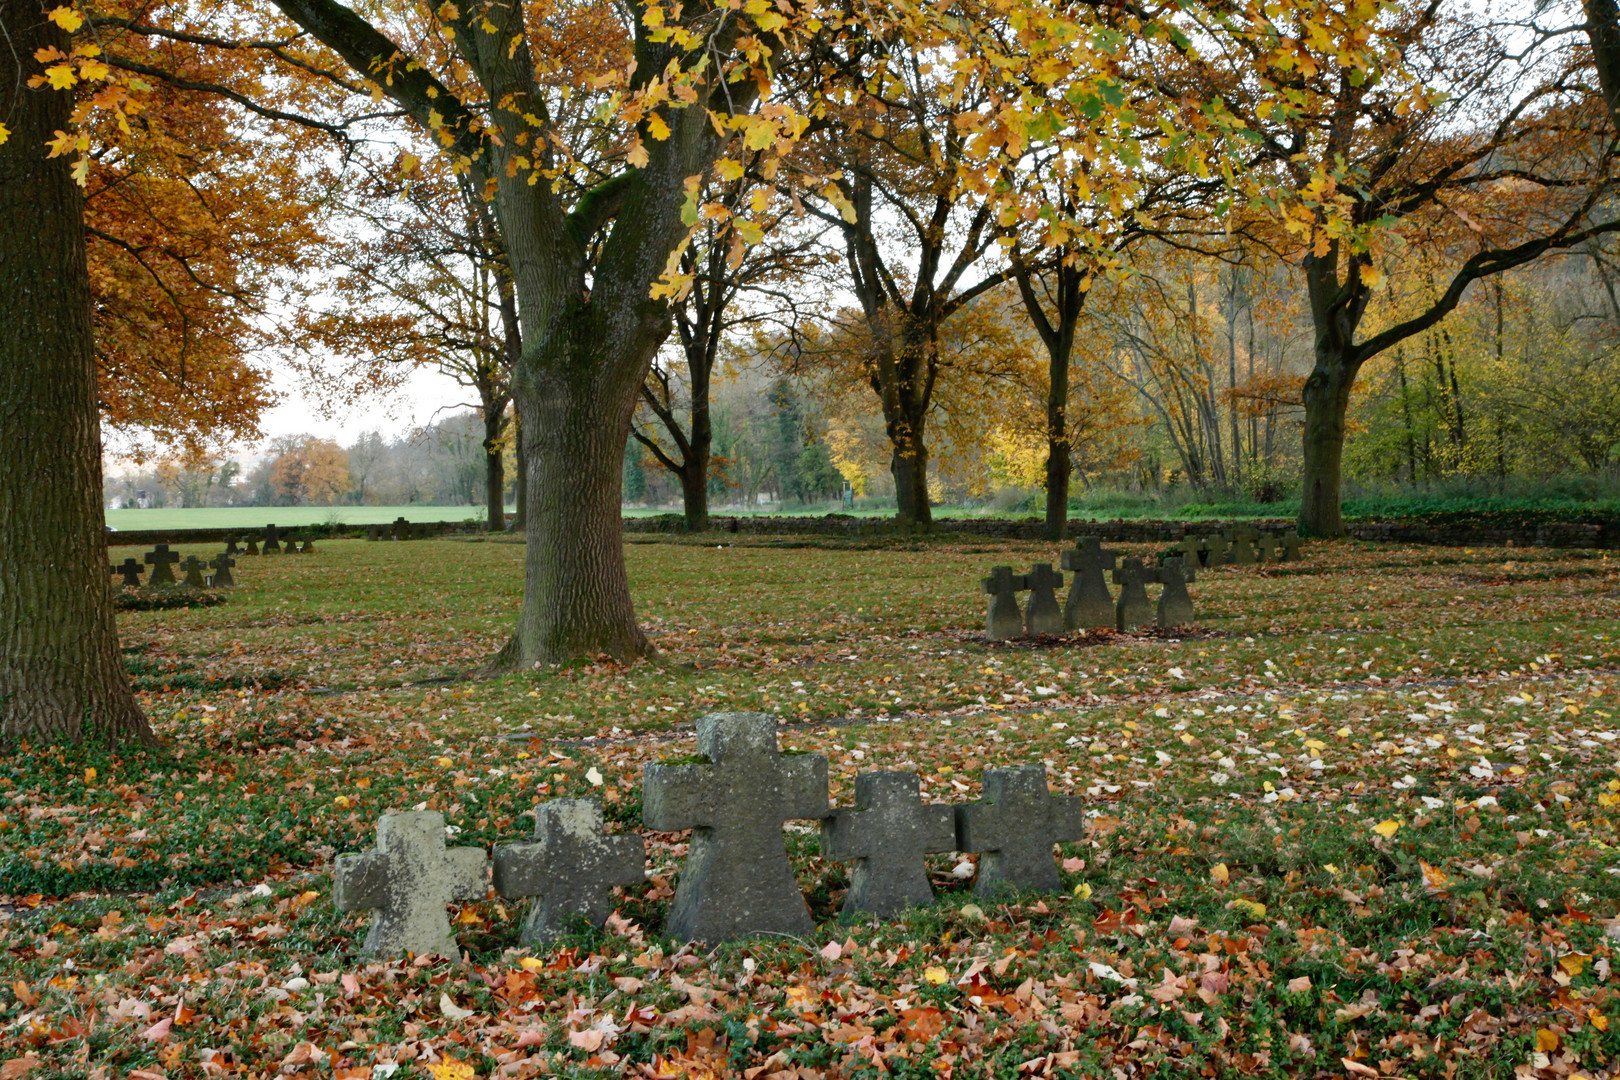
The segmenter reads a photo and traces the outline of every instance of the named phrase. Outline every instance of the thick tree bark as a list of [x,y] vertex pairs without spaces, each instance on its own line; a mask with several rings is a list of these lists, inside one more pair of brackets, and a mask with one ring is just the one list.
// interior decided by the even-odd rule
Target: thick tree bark
[[485,436],[482,444],[486,455],[486,485],[487,531],[498,532],[505,530],[504,494],[505,480],[505,467],[503,455],[503,445],[505,428],[508,421],[505,408],[506,402],[503,396],[498,410],[492,411],[486,407],[484,415]]
[[1592,47],[1601,89],[1616,127],[1620,130],[1620,5],[1614,0],[1584,0],[1583,5],[1587,19],[1587,34]]
[[0,53],[0,116],[12,134],[0,148],[0,741],[157,742],[133,696],[119,648],[104,541],[101,453],[81,191],[70,176],[72,157],[46,158],[45,142],[69,127],[73,94],[25,85],[40,67],[29,59],[41,48],[70,49],[68,35],[43,18],[41,5],[29,0],[0,0],[0,23],[8,43]]
[[524,446],[524,434],[520,416],[514,416],[516,473],[514,481],[514,512],[512,525],[514,532],[525,533],[527,520],[528,484],[528,466]]
[[1342,465],[1346,418],[1350,394],[1359,365],[1343,355],[1319,352],[1316,366],[1304,385],[1305,418],[1303,467],[1305,482],[1302,497],[1299,524],[1302,532],[1312,536],[1337,537],[1345,534],[1341,503]]
[[1046,414],[1048,454],[1045,466],[1046,507],[1043,535],[1046,540],[1060,541],[1065,538],[1067,525],[1067,507],[1072,465],[1067,420],[1067,407],[1074,321],[1070,320],[1067,326],[1061,329],[1055,341],[1049,342],[1049,384]]
[[897,521],[919,529],[931,526],[931,510],[927,482],[928,452],[920,429],[907,434],[895,434],[891,429],[891,472],[896,485],[897,507]]
[[705,532],[709,524],[708,493],[708,475],[712,451],[711,372],[709,364],[690,366],[691,398],[691,414],[686,463],[681,476],[686,527],[689,532]]

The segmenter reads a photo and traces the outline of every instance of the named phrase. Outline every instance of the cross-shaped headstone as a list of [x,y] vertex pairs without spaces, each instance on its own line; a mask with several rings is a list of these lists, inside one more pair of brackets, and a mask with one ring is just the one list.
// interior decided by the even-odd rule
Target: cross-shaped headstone
[[644,770],[643,819],[648,828],[659,831],[693,830],[688,853],[664,927],[666,936],[717,943],[762,933],[804,935],[815,926],[786,855],[781,825],[788,819],[820,820],[828,815],[827,762],[823,755],[779,753],[774,716],[757,713],[735,712],[706,715],[697,721],[698,762],[647,765]]
[[997,566],[992,569],[990,576],[981,581],[982,591],[990,596],[986,617],[986,637],[991,640],[1004,640],[1018,637],[1023,631],[1023,620],[1017,600],[1017,592],[1029,588],[1026,577],[1014,574],[1011,567]]
[[120,584],[122,587],[139,588],[141,583],[140,576],[144,569],[143,564],[132,557],[128,557],[122,564],[116,564],[111,567],[111,573],[122,575],[122,580]]
[[263,553],[266,555],[274,553],[280,553],[281,548],[279,543],[280,531],[274,523],[265,526],[264,534]]
[[230,555],[235,555],[240,553],[240,549],[236,538],[228,538],[226,541],[225,554]]
[[1232,565],[1252,565],[1256,562],[1254,544],[1260,533],[1251,525],[1241,524],[1234,526],[1231,532],[1233,546],[1231,556]]
[[153,567],[148,583],[149,587],[156,587],[177,584],[172,570],[172,566],[180,561],[178,553],[170,551],[166,544],[158,544],[153,551],[143,556],[143,562]]
[[411,523],[406,520],[403,516],[399,516],[392,524],[393,537],[397,540],[404,540],[411,539],[412,533]]
[[855,809],[839,809],[821,823],[822,856],[835,861],[853,860],[851,884],[843,906],[844,914],[865,913],[891,917],[907,908],[931,904],[933,897],[923,858],[926,853],[955,850],[954,814],[950,805],[921,803],[919,778],[915,773],[894,771],[860,773],[855,780]]
[[1159,626],[1167,628],[1188,625],[1193,622],[1193,605],[1186,586],[1189,581],[1194,580],[1193,572],[1186,570],[1182,561],[1178,556],[1166,560],[1158,569],[1156,578],[1164,586],[1157,605],[1156,620]]
[[375,524],[367,525],[367,540],[375,542],[381,540],[382,526]]
[[1149,576],[1140,559],[1128,558],[1123,560],[1122,567],[1114,572],[1114,583],[1122,586],[1116,609],[1115,628],[1120,631],[1129,631],[1152,622],[1154,612],[1146,592],[1145,584]]
[[337,856],[333,875],[335,904],[339,911],[375,910],[362,950],[365,955],[381,957],[405,953],[456,956],[458,951],[445,910],[448,903],[481,900],[486,896],[487,859],[483,847],[446,848],[443,816],[434,810],[385,814],[378,823],[376,848],[369,852]]
[[206,584],[203,574],[206,564],[195,555],[189,555],[181,565],[185,575],[184,584],[189,587],[198,588],[204,588]]
[[1207,552],[1205,562],[1210,568],[1229,564],[1231,560],[1231,546],[1229,541],[1223,533],[1217,532],[1205,538]]
[[304,554],[311,554],[316,553],[316,550],[313,539],[307,538],[300,541],[299,549],[299,553]]
[[231,570],[237,560],[231,557],[231,553],[225,552],[210,560],[208,565],[214,569],[214,586],[226,588],[235,587],[235,582]]
[[1053,571],[1050,563],[1036,563],[1024,577],[1030,596],[1024,612],[1024,630],[1027,636],[1036,636],[1046,634],[1062,634],[1065,629],[1063,612],[1056,599],[1055,590],[1061,587],[1063,582],[1062,575]]
[[556,799],[535,807],[533,842],[497,845],[493,859],[493,885],[498,894],[507,898],[534,897],[521,937],[526,944],[553,940],[569,928],[571,918],[580,917],[599,928],[614,909],[612,887],[635,885],[645,880],[645,842],[639,834],[604,835],[601,804],[589,799]]
[[1270,563],[1278,560],[1278,546],[1275,534],[1268,532],[1262,532],[1258,538],[1259,558],[1261,562]]
[[1288,529],[1281,538],[1281,545],[1283,549],[1283,561],[1299,561],[1301,557],[1301,539],[1295,529]]
[[1102,549],[1097,536],[1079,538],[1075,548],[1062,553],[1060,566],[1074,575],[1064,609],[1064,621],[1066,629],[1083,629],[1095,627],[1110,627],[1114,625],[1114,603],[1104,573],[1116,567],[1117,552]]
[[1174,548],[1181,553],[1184,565],[1191,567],[1202,565],[1202,557],[1204,550],[1204,542],[1201,537],[1187,535]]
[[250,536],[246,540],[246,545],[243,554],[250,556],[258,556],[260,552],[257,539]]
[[975,892],[983,894],[1019,890],[1058,891],[1061,883],[1053,857],[1054,843],[1079,841],[1083,835],[1083,802],[1078,796],[1052,796],[1048,790],[1044,765],[1034,764],[1002,769],[986,769],[983,775],[983,799],[978,803],[955,806],[958,847],[962,851],[981,854]]
[[283,544],[283,551],[287,554],[296,554],[300,553],[300,540],[295,536],[286,539]]

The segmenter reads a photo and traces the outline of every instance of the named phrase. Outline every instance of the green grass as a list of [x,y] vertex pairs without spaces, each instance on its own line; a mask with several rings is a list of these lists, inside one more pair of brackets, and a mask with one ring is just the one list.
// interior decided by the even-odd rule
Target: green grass
[[[120,614],[128,667],[169,752],[28,749],[0,761],[0,937],[10,959],[0,1009],[14,1060],[34,1053],[39,1077],[202,1076],[202,1054],[238,1073],[360,1077],[397,1060],[401,1079],[463,1061],[487,1077],[504,1061],[523,1076],[716,1075],[808,1069],[827,1077],[1071,1075],[1345,1076],[1344,1058],[1391,1076],[1596,1075],[1620,1056],[1620,1006],[1606,921],[1620,916],[1620,562],[1601,553],[1308,544],[1302,564],[1210,570],[1192,586],[1199,628],[1178,638],[1093,631],[1048,647],[985,644],[978,579],[995,563],[1056,562],[1056,547],[1038,543],[713,537],[626,546],[640,616],[663,659],[478,680],[467,678],[504,640],[520,594],[522,546],[509,540],[327,541],[315,557],[242,558],[228,605]],[[847,805],[860,770],[912,769],[932,801],[975,800],[983,768],[1045,760],[1054,789],[1088,799],[1088,834],[1062,850],[1064,893],[991,903],[950,872],[960,855],[930,860],[939,902],[891,922],[838,919],[850,867],[822,859],[813,831],[788,831],[790,858],[819,927],[813,938],[686,951],[657,935],[684,853],[684,835],[648,834],[651,881],[623,897],[619,922],[534,951],[518,944],[522,905],[490,899],[453,912],[471,964],[367,965],[354,956],[367,917],[334,912],[327,869],[334,853],[368,846],[380,812],[420,805],[443,812],[463,844],[520,839],[539,798],[597,796],[616,829],[639,827],[641,766],[691,756],[693,719],[721,707],[778,713],[784,748],[827,755],[834,803]]]
[[402,517],[411,522],[457,522],[483,519],[486,510],[481,506],[406,506],[285,507],[238,507],[119,509],[106,511],[106,523],[113,528],[124,531],[203,528],[261,527],[270,523],[293,528],[338,522],[347,525],[384,524]]

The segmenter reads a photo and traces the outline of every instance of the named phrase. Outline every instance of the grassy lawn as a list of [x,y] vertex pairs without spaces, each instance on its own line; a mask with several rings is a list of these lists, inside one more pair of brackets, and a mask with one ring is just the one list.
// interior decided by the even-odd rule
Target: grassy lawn
[[[0,760],[0,931],[9,962],[0,995],[0,1077],[535,1077],[1366,1076],[1606,1076],[1620,1058],[1620,999],[1613,965],[1620,935],[1620,562],[1602,553],[1309,544],[1304,563],[1208,571],[1192,587],[1199,627],[1179,637],[1093,632],[1043,646],[985,644],[978,579],[997,563],[1057,562],[1055,546],[1033,543],[754,538],[627,545],[640,613],[662,659],[491,679],[471,677],[503,641],[521,592],[521,544],[475,538],[393,544],[329,541],[316,556],[240,559],[240,588],[224,606],[121,615],[129,668],[169,753],[26,752]],[[691,723],[705,711],[747,708],[779,714],[784,746],[828,755],[835,803],[847,804],[859,770],[910,768],[936,802],[977,799],[982,768],[1044,760],[1054,789],[1087,797],[1088,836],[1061,849],[1064,893],[980,903],[961,855],[933,860],[937,904],[890,923],[838,921],[849,866],[821,859],[814,831],[790,824],[788,848],[820,929],[814,938],[688,950],[658,936],[687,837],[648,833],[651,881],[628,892],[611,926],[532,953],[517,943],[523,911],[494,898],[452,912],[468,962],[364,964],[355,955],[367,919],[333,910],[328,869],[333,854],[369,847],[377,815],[388,809],[440,809],[465,844],[521,839],[537,798],[595,795],[619,830],[639,827],[641,765],[692,753]]]
[[106,510],[106,524],[115,529],[126,531],[202,528],[261,528],[270,522],[287,529],[337,523],[348,525],[387,524],[401,517],[412,522],[461,522],[469,519],[482,520],[486,510],[481,506],[407,506],[286,507],[232,507],[125,509]]

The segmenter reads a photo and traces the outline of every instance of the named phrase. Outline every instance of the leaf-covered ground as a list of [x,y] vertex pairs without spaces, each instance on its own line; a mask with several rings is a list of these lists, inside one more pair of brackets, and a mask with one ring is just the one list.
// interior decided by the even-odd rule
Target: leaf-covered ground
[[[751,544],[631,543],[627,550],[640,611],[662,660],[487,680],[469,677],[502,642],[521,587],[521,547],[505,541],[328,542],[317,556],[244,559],[228,605],[121,614],[129,667],[170,754],[25,751],[0,760],[0,939],[8,954],[0,1002],[0,1077],[747,1076],[1604,1076],[1620,1061],[1620,1007],[1613,952],[1620,943],[1620,563],[1600,553],[1311,545],[1302,564],[1210,571],[1192,586],[1199,627],[1179,638],[1095,633],[1033,645],[983,643],[978,579],[995,563],[1057,562],[1055,547],[1033,544],[761,540]],[[689,754],[695,717],[721,707],[777,712],[784,746],[828,754],[837,803],[863,768],[913,768],[936,801],[973,800],[983,767],[1044,760],[1055,788],[1088,797],[1088,837],[1061,850],[1065,893],[991,905],[971,893],[972,859],[941,856],[932,867],[939,903],[892,924],[838,920],[848,866],[822,861],[810,823],[788,827],[793,861],[821,928],[815,938],[693,950],[657,935],[687,837],[649,834],[652,880],[627,894],[611,926],[534,953],[517,945],[522,910],[495,898],[454,912],[469,963],[364,964],[354,956],[366,919],[333,911],[327,868],[334,853],[367,847],[379,813],[418,806],[442,811],[465,844],[520,839],[538,798],[594,794],[618,829],[638,828],[640,765]]]

